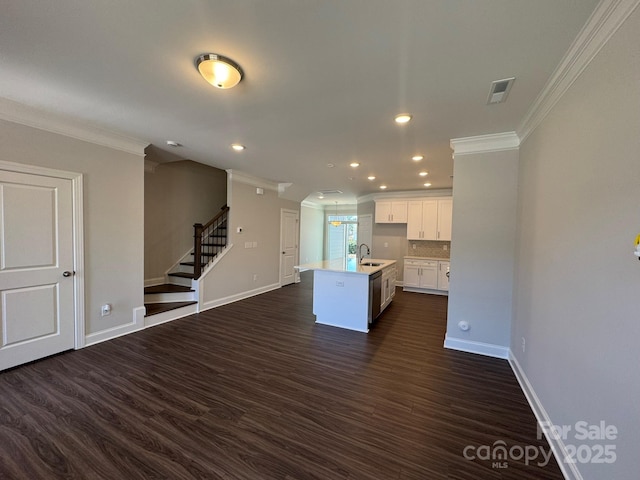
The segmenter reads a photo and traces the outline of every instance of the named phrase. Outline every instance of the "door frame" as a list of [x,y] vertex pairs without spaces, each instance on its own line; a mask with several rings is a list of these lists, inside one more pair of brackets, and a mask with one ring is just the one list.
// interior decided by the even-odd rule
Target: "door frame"
[[[282,234],[284,218],[284,213],[290,213],[295,214],[296,218],[296,249],[295,253],[296,263],[299,264],[299,253],[300,223],[300,211],[296,210],[281,208],[280,223],[280,237],[279,252],[282,252],[283,248],[283,238]],[[282,288],[282,265],[283,261],[281,253],[279,256],[279,274],[278,283]],[[299,283],[299,274],[295,273],[294,276],[294,283]]]
[[72,253],[74,274],[73,278],[74,312],[74,321],[75,337],[74,349],[79,349],[85,346],[85,309],[84,247],[83,202],[83,174],[38,166],[4,161],[0,160],[0,170],[33,175],[45,176],[70,180],[72,189]]

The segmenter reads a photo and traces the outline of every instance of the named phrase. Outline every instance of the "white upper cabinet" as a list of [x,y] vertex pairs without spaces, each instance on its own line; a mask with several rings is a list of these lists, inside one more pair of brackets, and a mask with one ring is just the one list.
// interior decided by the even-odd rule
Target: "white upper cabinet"
[[375,200],[375,223],[407,223],[407,201],[403,200],[401,201],[379,200]]
[[437,240],[447,241],[451,241],[452,223],[452,199],[444,199],[438,200],[438,211],[437,218],[438,216],[437,231]]
[[408,201],[407,236],[408,240],[451,240],[452,206],[452,198],[435,199]]

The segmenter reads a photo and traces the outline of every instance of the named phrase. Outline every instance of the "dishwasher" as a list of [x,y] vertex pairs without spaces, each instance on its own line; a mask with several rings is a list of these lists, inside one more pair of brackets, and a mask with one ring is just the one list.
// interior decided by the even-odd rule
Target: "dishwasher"
[[371,325],[379,315],[381,310],[382,288],[382,270],[369,276],[369,309],[368,324]]

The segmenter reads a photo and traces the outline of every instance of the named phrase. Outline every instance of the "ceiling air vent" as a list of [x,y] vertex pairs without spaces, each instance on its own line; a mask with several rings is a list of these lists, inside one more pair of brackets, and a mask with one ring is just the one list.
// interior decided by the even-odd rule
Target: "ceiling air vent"
[[339,190],[323,190],[319,191],[319,193],[325,196],[330,195],[342,194],[343,192]]
[[507,97],[512,86],[515,80],[515,77],[499,80],[492,82],[490,90],[488,97],[487,104],[493,104],[502,103],[506,101]]

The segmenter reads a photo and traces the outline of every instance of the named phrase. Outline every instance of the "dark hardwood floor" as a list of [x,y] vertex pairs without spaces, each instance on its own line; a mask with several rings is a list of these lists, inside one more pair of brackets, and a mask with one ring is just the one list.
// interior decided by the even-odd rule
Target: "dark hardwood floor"
[[548,444],[536,438],[536,421],[506,361],[443,349],[447,297],[398,292],[393,303],[368,335],[313,323],[311,290],[312,280],[309,271],[301,283],[81,350],[63,354],[0,373],[0,478],[5,479],[339,479],[412,480],[469,479],[559,480],[563,478],[554,460],[544,467],[508,458],[506,468],[496,468],[492,460],[466,460],[462,452],[475,453],[478,446],[490,450],[504,442],[508,448],[534,445],[548,452]]

